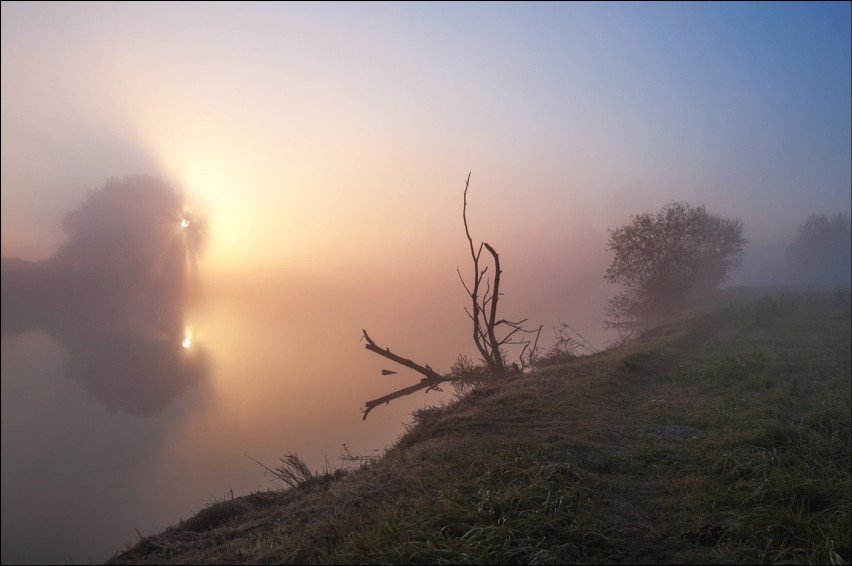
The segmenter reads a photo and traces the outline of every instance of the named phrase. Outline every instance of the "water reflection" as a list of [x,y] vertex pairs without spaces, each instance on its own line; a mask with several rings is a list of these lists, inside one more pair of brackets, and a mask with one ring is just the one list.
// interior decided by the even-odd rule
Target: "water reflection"
[[188,388],[201,382],[208,372],[208,357],[202,346],[192,342],[188,308],[196,289],[195,263],[204,246],[207,234],[204,218],[187,210],[180,195],[158,178],[142,175],[108,180],[104,187],[89,194],[80,209],[66,214],[63,224],[68,239],[52,257],[36,263],[16,258],[2,258],[2,332],[3,336],[30,331],[45,331],[66,349],[65,372],[85,387],[91,396],[111,409],[139,416],[157,413]]

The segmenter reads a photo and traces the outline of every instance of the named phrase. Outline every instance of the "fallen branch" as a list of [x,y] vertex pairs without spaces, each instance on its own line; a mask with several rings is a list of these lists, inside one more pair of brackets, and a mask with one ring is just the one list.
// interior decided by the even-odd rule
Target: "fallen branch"
[[406,358],[396,355],[387,348],[380,348],[367,334],[366,330],[362,330],[363,336],[367,343],[365,348],[394,362],[414,370],[425,376],[419,383],[365,403],[362,420],[366,420],[370,411],[377,406],[388,403],[394,399],[414,393],[423,389],[429,390],[436,389],[440,383],[452,380],[451,376],[444,376],[431,369],[428,365],[422,366]]

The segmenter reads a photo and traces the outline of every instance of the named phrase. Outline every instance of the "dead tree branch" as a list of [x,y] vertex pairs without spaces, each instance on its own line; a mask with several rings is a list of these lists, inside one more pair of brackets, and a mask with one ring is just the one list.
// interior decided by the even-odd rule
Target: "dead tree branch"
[[[367,343],[366,349],[420,373],[425,376],[419,383],[365,403],[362,420],[366,419],[370,411],[377,406],[388,403],[392,400],[405,396],[423,389],[429,390],[436,389],[440,383],[451,380],[451,376],[444,376],[431,369],[428,364],[424,366],[395,354],[387,348],[380,348],[367,334],[366,330],[362,330],[363,336]],[[388,370],[383,370],[383,375],[384,373]]]
[[[471,236],[466,214],[470,174],[465,183],[463,206],[463,220],[473,265],[473,280],[471,285],[467,284],[457,268],[463,286],[471,301],[472,310],[465,309],[473,323],[472,333],[475,344],[492,376],[499,379],[507,376],[508,372],[501,347],[505,345],[524,345],[521,355],[522,366],[527,366],[523,359],[524,353],[528,353],[531,363],[536,346],[530,346],[530,338],[513,338],[517,334],[535,334],[537,343],[541,328],[533,330],[524,327],[525,319],[516,322],[497,318],[499,299],[502,295],[500,288],[502,272],[499,255],[489,243],[483,241],[477,248]],[[490,254],[494,267],[493,290],[490,278],[485,278],[489,266],[480,267],[481,253],[484,248]],[[502,325],[509,329],[503,337],[498,334],[498,329]]]
[[[523,348],[519,357],[522,369],[533,368],[535,367],[536,360],[538,353],[538,343],[543,325],[540,325],[536,331],[530,331],[524,330],[524,332],[535,333],[535,340],[532,344],[529,340],[522,341]],[[528,354],[528,358],[525,359],[524,354]]]
[[[506,345],[522,345],[521,364],[526,369],[525,353],[529,361],[529,367],[533,367],[541,328],[530,330],[524,327],[525,319],[516,322],[508,319],[498,319],[498,303],[501,295],[500,286],[502,273],[499,255],[490,244],[483,242],[476,246],[470,232],[466,214],[470,172],[465,182],[463,201],[463,222],[473,265],[473,281],[469,286],[457,266],[457,272],[463,286],[470,299],[470,309],[464,308],[473,323],[472,332],[473,340],[485,364],[489,378],[498,379],[507,377],[508,373],[502,347]],[[363,334],[367,349],[396,363],[418,372],[424,376],[419,383],[367,402],[363,411],[363,420],[377,406],[420,390],[438,389],[438,384],[449,381],[462,381],[461,377],[451,374],[444,376],[434,371],[427,365],[423,366],[376,345],[364,329]],[[491,278],[487,277],[490,265],[482,265],[487,261],[482,258],[483,248],[490,254],[494,269],[493,288]],[[536,334],[535,344],[523,334]],[[383,370],[383,375],[392,374],[390,370]]]
[[[499,259],[499,255],[490,244],[483,242],[476,248],[470,232],[466,214],[468,193],[470,177],[470,172],[465,183],[465,188],[463,198],[463,222],[473,264],[473,282],[471,286],[467,285],[457,267],[462,283],[471,300],[472,311],[467,311],[473,323],[472,332],[474,343],[492,375],[497,378],[505,377],[507,373],[502,354],[500,350],[501,342],[497,337],[495,330],[497,323],[497,310],[500,293],[499,289],[501,272]],[[481,254],[483,247],[491,254],[494,264],[495,273],[493,291],[489,279],[485,279],[488,266],[480,268]],[[485,290],[480,298],[480,291],[484,283]]]

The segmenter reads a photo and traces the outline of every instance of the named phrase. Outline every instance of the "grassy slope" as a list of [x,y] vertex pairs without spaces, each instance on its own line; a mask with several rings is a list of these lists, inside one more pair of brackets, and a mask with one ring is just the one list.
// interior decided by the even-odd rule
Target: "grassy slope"
[[411,429],[383,458],[353,470],[320,475],[291,490],[261,493],[219,503],[113,557],[112,563],[489,563],[848,563],[850,552],[850,424],[850,294],[831,295],[748,293],[741,291],[683,313],[626,346],[540,370],[475,392],[447,407],[418,411]]

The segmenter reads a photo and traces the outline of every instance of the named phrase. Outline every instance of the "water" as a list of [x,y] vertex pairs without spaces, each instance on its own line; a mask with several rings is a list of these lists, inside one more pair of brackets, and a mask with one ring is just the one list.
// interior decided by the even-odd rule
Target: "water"
[[[413,409],[443,399],[438,393],[416,394],[375,410],[365,422],[359,410],[365,401],[416,382],[418,375],[401,369],[399,376],[381,377],[380,370],[393,364],[365,350],[359,339],[365,325],[376,341],[405,355],[446,369],[465,340],[466,328],[433,333],[427,345],[407,327],[405,319],[421,319],[426,327],[442,324],[441,309],[363,285],[315,279],[301,282],[285,275],[242,278],[207,287],[203,304],[198,309],[192,349],[202,347],[209,359],[200,382],[165,392],[164,407],[149,414],[131,414],[150,407],[151,403],[133,404],[146,388],[121,380],[140,378],[136,374],[101,376],[84,382],[69,370],[76,355],[68,343],[37,330],[2,337],[2,563],[80,563],[104,561],[127,544],[172,525],[215,500],[280,487],[251,457],[273,468],[287,451],[296,451],[314,470],[341,467],[344,442],[353,454],[377,454],[397,440]],[[101,382],[107,378],[122,384],[128,395],[105,394]],[[450,290],[458,302],[458,289],[434,289],[437,294]],[[103,348],[112,346],[105,337]]]
[[[237,269],[205,264],[199,253],[206,237],[202,217],[188,217],[180,197],[155,177],[134,176],[112,181],[64,218],[68,238],[51,257],[41,261],[2,259],[2,563],[102,562],[131,542],[175,524],[216,500],[281,487],[258,462],[274,469],[287,452],[297,452],[313,471],[343,467],[344,443],[353,455],[379,455],[402,435],[414,409],[450,399],[452,391],[413,394],[374,409],[364,422],[360,409],[366,402],[415,383],[422,377],[364,349],[363,328],[379,346],[444,372],[460,353],[476,359],[464,307],[468,301],[455,269],[469,259],[463,241],[456,249],[433,253],[420,250],[413,258],[400,255],[327,261],[318,253],[315,268],[253,265]],[[501,313],[524,313],[546,329],[571,312],[582,314],[569,320],[585,331],[599,316],[601,266],[570,271],[577,280],[557,275],[564,267],[545,277],[536,254],[524,254],[502,281],[511,294],[501,298]],[[399,371],[384,377],[382,369]]]

